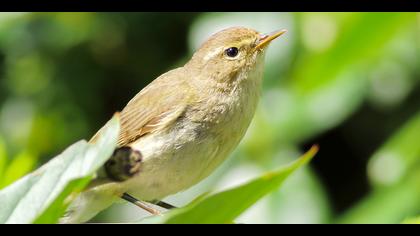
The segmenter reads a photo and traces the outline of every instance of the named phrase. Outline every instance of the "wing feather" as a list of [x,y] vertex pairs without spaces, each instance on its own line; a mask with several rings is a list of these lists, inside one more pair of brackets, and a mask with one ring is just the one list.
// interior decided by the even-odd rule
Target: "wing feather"
[[[187,102],[192,96],[188,93],[189,87],[183,78],[176,77],[184,74],[182,72],[183,68],[177,68],[162,75],[156,79],[142,90],[132,99],[128,103],[125,108],[121,111],[120,116],[121,127],[118,142],[118,146],[126,146],[147,134],[158,131],[171,126],[169,125],[182,115],[185,110]],[[100,130],[90,141],[95,141]]]

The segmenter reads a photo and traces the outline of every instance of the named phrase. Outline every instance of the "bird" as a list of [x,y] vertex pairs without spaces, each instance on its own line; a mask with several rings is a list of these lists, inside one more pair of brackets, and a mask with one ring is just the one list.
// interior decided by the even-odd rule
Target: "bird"
[[[171,70],[159,76],[134,96],[119,114],[120,120],[120,129],[116,150],[89,186],[72,200],[67,212],[61,219],[60,223],[79,223],[88,221],[97,214],[122,198],[141,206],[141,202],[156,202],[168,196],[187,189],[209,176],[235,149],[245,134],[251,122],[261,95],[265,53],[268,45],[276,38],[284,34],[287,30],[280,30],[269,33],[261,33],[253,29],[241,26],[224,29],[210,36],[196,51],[185,65]],[[100,129],[89,142],[94,143],[104,129]],[[159,211],[149,210],[153,213],[159,214]]]

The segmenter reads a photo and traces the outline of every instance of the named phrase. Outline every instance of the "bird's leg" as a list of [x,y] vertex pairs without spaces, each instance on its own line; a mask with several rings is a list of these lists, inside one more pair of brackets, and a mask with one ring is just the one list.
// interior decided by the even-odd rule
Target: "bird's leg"
[[166,202],[157,200],[158,201],[153,201],[149,202],[151,203],[158,206],[163,208],[169,210],[177,208],[177,207],[170,204]]
[[[110,159],[106,162],[104,167],[107,177],[112,180],[117,181],[124,181],[132,177],[140,172],[142,157],[141,153],[139,151],[135,150],[127,146],[116,149]],[[126,193],[124,193],[121,198],[145,210],[154,215],[162,215],[159,211],[148,206],[145,202],[141,201]],[[149,203],[159,206],[168,210],[176,207],[172,205],[162,201],[155,201]]]
[[124,181],[132,177],[140,172],[142,157],[141,153],[139,151],[135,150],[128,146],[124,146],[119,148],[115,150],[113,154],[110,158],[105,164],[104,168],[108,178],[115,181]]
[[162,215],[161,212],[155,209],[148,206],[147,205],[147,204],[137,199],[126,193],[125,193],[120,197],[123,199],[141,208],[154,215]]

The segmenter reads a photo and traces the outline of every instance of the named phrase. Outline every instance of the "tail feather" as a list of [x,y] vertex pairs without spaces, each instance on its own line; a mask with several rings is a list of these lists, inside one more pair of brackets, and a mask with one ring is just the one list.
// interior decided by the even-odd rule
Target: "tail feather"
[[112,205],[115,202],[119,200],[119,194],[115,193],[115,191],[109,191],[113,189],[113,184],[109,183],[111,184],[99,185],[97,187],[91,188],[81,193],[72,201],[65,214],[59,221],[61,223],[83,223],[88,221],[98,214],[98,213]]

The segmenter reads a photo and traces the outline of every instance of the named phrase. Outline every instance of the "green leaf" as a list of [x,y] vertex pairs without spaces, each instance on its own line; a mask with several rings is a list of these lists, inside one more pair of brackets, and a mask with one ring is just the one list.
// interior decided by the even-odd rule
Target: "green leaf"
[[26,151],[23,151],[14,158],[4,171],[4,175],[0,182],[0,189],[10,184],[23,176],[32,170],[36,162],[36,158],[33,155]]
[[96,170],[100,168],[112,153],[116,146],[119,130],[119,118],[116,115],[106,126],[103,131],[100,139],[94,144],[90,144],[83,140],[72,145],[61,154],[54,158],[34,172],[27,175],[11,185],[0,191],[0,198],[2,202],[0,210],[0,223],[30,223],[34,222],[41,223],[55,223],[64,211],[67,204],[64,201],[69,195],[79,191],[85,187],[89,182]]
[[83,190],[86,185],[88,184],[92,177],[89,176],[84,178],[74,180],[69,182],[66,187],[50,206],[33,222],[37,224],[57,223],[60,217],[64,215],[65,211],[70,203],[65,201],[67,197],[73,193],[78,193]]
[[[289,175],[310,161],[317,152],[318,148],[314,146],[305,154],[299,159],[288,166],[284,167],[272,172],[267,173],[241,186],[212,195],[206,198],[200,198],[195,200],[186,207],[171,211],[167,215],[163,216],[161,222],[170,224],[181,223],[231,223],[240,215],[260,199],[269,193],[277,189]],[[150,218],[142,222],[152,222],[156,223],[156,219],[151,219]]]

